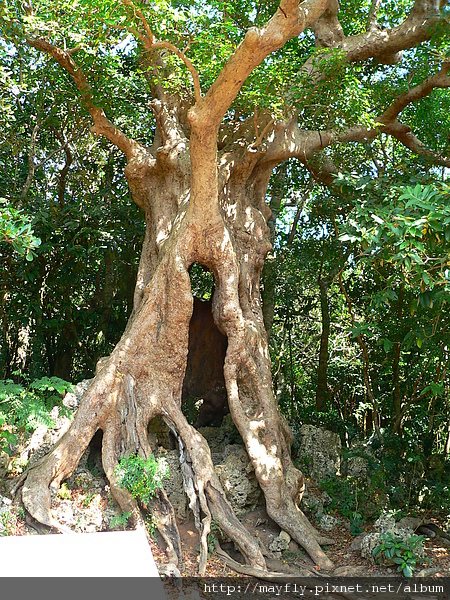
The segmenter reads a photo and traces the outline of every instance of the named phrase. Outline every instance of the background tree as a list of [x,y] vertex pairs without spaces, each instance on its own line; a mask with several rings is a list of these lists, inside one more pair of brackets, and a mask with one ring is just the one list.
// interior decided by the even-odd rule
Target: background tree
[[[116,467],[120,456],[136,452],[146,458],[152,452],[146,435],[149,421],[161,414],[176,435],[185,458],[185,479],[201,536],[200,572],[204,570],[207,553],[206,540],[213,516],[238,546],[247,562],[257,569],[266,567],[261,550],[231,511],[216,476],[206,440],[188,422],[181,409],[181,396],[187,359],[189,326],[193,304],[189,271],[195,262],[211,270],[215,283],[212,305],[215,323],[228,339],[224,370],[229,409],[243,439],[265,497],[268,514],[301,545],[321,568],[333,566],[319,546],[330,541],[319,534],[295,505],[304,490],[303,475],[293,466],[290,455],[291,436],[277,409],[272,387],[270,358],[260,298],[260,274],[271,243],[266,193],[273,168],[287,159],[297,159],[315,181],[336,189],[335,174],[361,157],[360,149],[386,136],[436,164],[448,164],[446,143],[428,139],[412,107],[449,86],[447,1],[400,2],[394,11],[377,2],[348,3],[344,11],[335,0],[282,1],[279,5],[163,2],[141,7],[126,0],[121,3],[102,2],[56,5],[38,2],[24,11],[14,3],[2,4],[4,51],[20,74],[21,56],[31,56],[52,75],[49,84],[41,78],[42,98],[51,98],[56,90],[67,93],[64,107],[73,109],[83,122],[90,120],[92,134],[104,137],[127,158],[124,171],[134,202],[144,211],[146,227],[131,314],[123,335],[88,390],[71,427],[52,452],[24,476],[22,495],[27,510],[41,522],[58,527],[50,515],[50,486],[56,486],[72,472],[97,429],[103,430],[103,465],[121,509],[136,513],[136,502],[117,484]],[[39,104],[34,127],[25,126],[29,137],[26,176],[17,202],[29,201],[36,178],[36,138],[48,116]],[[57,123],[52,131],[66,159],[59,171],[58,204],[65,202],[70,155],[65,142],[70,134]],[[363,358],[364,383],[375,414],[378,409],[365,343],[358,332]],[[103,307],[109,306],[111,296],[111,254],[105,254]],[[179,549],[176,533],[166,540],[173,560]],[[168,526],[175,521],[162,491],[158,500],[165,506]],[[106,159],[105,182],[114,182]],[[345,298],[354,323],[354,306]],[[290,321],[286,328],[292,350]]]

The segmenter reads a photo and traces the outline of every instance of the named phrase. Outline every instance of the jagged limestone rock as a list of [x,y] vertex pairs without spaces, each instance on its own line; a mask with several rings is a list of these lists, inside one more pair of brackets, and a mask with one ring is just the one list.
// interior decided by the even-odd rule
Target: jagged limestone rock
[[322,530],[327,531],[332,531],[335,527],[339,525],[340,521],[336,518],[331,515],[323,514],[319,522],[319,526]]
[[291,539],[289,535],[285,531],[281,531],[278,537],[273,540],[269,546],[269,550],[273,552],[280,552],[288,550]]
[[[212,457],[216,472],[225,490],[226,496],[238,516],[242,515],[255,508],[262,500],[262,493],[255,477],[253,468],[243,445],[235,442],[242,441],[230,415],[225,415],[220,427],[214,427],[210,426],[199,428],[199,431],[207,440],[212,452]],[[170,478],[164,481],[165,490],[178,518],[182,520],[188,518],[189,506],[189,500],[184,490],[183,481],[179,459],[179,450],[169,448],[168,430],[162,420],[153,419],[151,431],[152,441],[159,449],[159,453],[163,453],[169,463],[170,471]]]
[[303,425],[299,431],[300,444],[299,445],[299,456],[303,462],[310,466],[309,471],[309,475],[313,478],[319,481],[340,473],[340,466],[341,442],[338,434],[325,429],[309,425]]
[[189,503],[188,498],[184,490],[183,479],[182,475],[178,450],[169,450],[158,455],[160,456],[164,456],[169,466],[169,471],[170,473],[169,478],[163,480],[163,486],[178,518],[183,521],[188,517],[188,509]]
[[384,533],[389,531],[393,531],[396,527],[396,523],[394,515],[389,514],[383,514],[375,521],[374,526],[375,530],[380,533]]
[[64,406],[72,410],[77,409],[83,396],[91,383],[92,379],[83,380],[74,386],[73,387],[72,391],[67,393],[64,397],[63,402]]
[[34,464],[50,451],[56,443],[68,429],[71,423],[71,419],[61,414],[59,408],[55,405],[50,414],[51,418],[55,421],[54,427],[49,428],[43,424],[39,425],[35,430],[20,454],[19,464],[26,464],[28,460],[28,467]]
[[[215,467],[216,472],[224,488],[227,498],[237,515],[242,515],[255,508],[262,500],[262,493],[253,472],[252,466],[244,446],[237,444],[225,446],[223,453],[213,453],[216,462]],[[170,477],[164,481],[164,488],[178,518],[182,520],[187,519],[189,502],[183,486],[183,480],[180,466],[178,450],[166,450],[163,455],[168,460],[170,471]],[[215,428],[218,434],[221,428]]]
[[253,472],[252,466],[244,447],[238,444],[230,445],[225,448],[223,463],[215,465],[215,469],[226,494],[227,498],[237,516],[242,515],[251,510],[261,503],[262,497],[262,493]]
[[352,456],[347,459],[346,464],[347,476],[361,480],[366,480],[369,476],[369,466],[367,461],[364,457],[360,456]]

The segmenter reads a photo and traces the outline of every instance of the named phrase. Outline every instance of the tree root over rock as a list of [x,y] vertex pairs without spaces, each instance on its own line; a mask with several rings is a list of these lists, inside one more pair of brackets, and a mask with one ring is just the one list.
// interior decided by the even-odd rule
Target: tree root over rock
[[[70,529],[53,518],[51,513],[52,493],[56,493],[62,481],[71,475],[98,428],[103,431],[102,450],[103,466],[111,487],[111,492],[123,512],[130,511],[135,526],[139,523],[144,526],[139,507],[128,491],[118,486],[116,468],[121,455],[137,453],[146,458],[152,452],[146,433],[147,424],[156,414],[160,413],[178,441],[184,485],[200,536],[199,574],[205,574],[208,551],[208,536],[213,518],[217,522],[224,533],[234,541],[248,565],[240,565],[218,547],[217,552],[231,568],[240,573],[261,578],[280,577],[287,575],[272,573],[267,570],[262,551],[257,542],[236,517],[227,499],[214,469],[208,444],[204,437],[189,424],[175,401],[167,400],[161,410],[150,410],[144,415],[141,409],[140,394],[131,375],[121,373],[119,378],[110,364],[102,375],[103,393],[99,395],[99,384],[94,381],[81,403],[71,427],[62,437],[50,452],[29,468],[15,483],[13,492],[17,493],[21,490],[24,506],[32,517],[40,523],[62,533],[71,533]],[[157,528],[166,546],[166,553],[171,564],[178,565],[181,561],[181,542],[174,512],[165,492],[161,488],[147,507],[157,523]],[[319,535],[304,517],[305,521],[315,540],[328,544],[334,541]],[[109,391],[105,392],[105,382],[109,383]],[[103,400],[107,393],[109,398],[108,403]],[[303,514],[298,511],[296,517],[301,518]],[[307,575],[318,575],[308,570]]]
[[294,574],[290,573],[289,574],[264,570],[241,564],[233,559],[221,548],[220,544],[216,539],[215,548],[216,553],[228,567],[241,574],[268,581],[273,581],[295,577],[321,577],[320,573],[306,568]]

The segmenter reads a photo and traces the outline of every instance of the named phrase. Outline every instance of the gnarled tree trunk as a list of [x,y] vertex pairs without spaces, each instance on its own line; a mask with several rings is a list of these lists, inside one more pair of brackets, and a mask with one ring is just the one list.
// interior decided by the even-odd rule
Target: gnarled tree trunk
[[[296,505],[304,489],[303,476],[292,464],[290,454],[290,435],[278,411],[272,389],[271,366],[260,298],[259,282],[264,259],[270,247],[270,232],[266,222],[270,214],[264,200],[271,167],[260,165],[261,153],[241,150],[237,142],[217,154],[217,131],[212,132],[208,121],[190,109],[191,133],[188,141],[174,109],[159,123],[165,140],[155,139],[156,152],[139,152],[129,161],[125,172],[134,199],[145,212],[147,228],[138,275],[132,316],[120,341],[95,378],[82,401],[71,427],[51,453],[28,472],[22,493],[24,504],[30,513],[41,522],[58,527],[51,517],[49,486],[57,486],[72,473],[95,432],[100,428],[103,433],[102,459],[113,493],[123,510],[132,510],[136,516],[136,507],[128,493],[117,485],[115,469],[120,457],[132,453],[147,457],[151,452],[147,435],[148,424],[158,414],[164,418],[178,439],[182,458],[185,483],[204,543],[199,570],[204,570],[206,559],[206,539],[212,518],[216,519],[224,532],[234,540],[248,563],[259,568],[266,568],[260,547],[235,517],[214,471],[210,450],[204,437],[189,424],[181,409],[182,390],[187,361],[189,325],[193,308],[189,269],[195,261],[212,270],[216,282],[212,306],[215,323],[228,340],[224,369],[224,377],[231,415],[244,441],[266,500],[268,514],[301,545],[322,568],[332,566],[318,543],[328,541],[316,532]],[[176,536],[166,536],[171,559],[176,560],[180,545]],[[165,509],[167,523],[174,529],[174,515]],[[161,491],[161,499],[167,509],[168,504]]]

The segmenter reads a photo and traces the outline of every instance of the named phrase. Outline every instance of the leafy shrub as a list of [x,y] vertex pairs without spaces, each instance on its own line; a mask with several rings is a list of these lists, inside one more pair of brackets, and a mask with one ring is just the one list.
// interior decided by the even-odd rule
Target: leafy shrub
[[122,515],[117,515],[112,518],[111,519],[109,523],[110,527],[114,529],[120,528],[125,529],[128,523],[128,520],[131,516],[131,512],[127,511],[126,511],[121,514]]
[[158,523],[158,519],[153,515],[148,515],[145,519],[145,523],[148,531],[151,537],[156,540]]
[[418,494],[418,498],[421,508],[425,510],[433,510],[437,514],[442,513],[442,517],[450,514],[450,478],[447,474],[447,478],[445,483],[436,482],[427,480],[423,481]]
[[349,519],[352,535],[358,535],[363,531],[362,526],[364,522],[364,516],[361,509],[360,503],[364,496],[356,480],[349,478],[334,476],[321,481],[320,487],[325,490],[332,500],[329,509],[336,510],[344,517]]
[[12,512],[7,510],[0,514],[0,536],[7,536],[16,535],[17,531],[17,519],[16,515]]
[[40,423],[50,428],[55,425],[54,419],[51,415],[53,408],[57,406],[61,415],[69,416],[71,411],[64,406],[62,402],[64,394],[72,389],[71,384],[57,377],[44,377],[32,382],[27,386],[15,383],[11,380],[0,380],[0,449],[10,453],[9,445],[17,443],[17,433],[25,431],[34,431]]
[[115,473],[118,479],[118,484],[123,488],[128,490],[134,498],[146,504],[153,498],[156,490],[163,487],[163,479],[169,477],[169,467],[167,462],[163,457],[156,459],[153,454],[146,460],[139,456],[131,455],[127,457],[121,457]]
[[15,251],[21,256],[25,256],[27,261],[32,261],[36,255],[34,251],[40,246],[41,240],[34,233],[32,226],[32,219],[27,215],[11,206],[8,200],[4,198],[0,198],[0,243],[5,242],[11,244]]
[[382,543],[374,548],[373,553],[374,559],[382,553],[387,559],[397,565],[397,571],[402,572],[407,578],[411,578],[416,567],[417,563],[421,564],[425,560],[421,557],[422,545],[425,536],[413,535],[409,538],[405,540],[394,536],[391,532],[387,532],[381,535]]
[[63,483],[57,493],[57,496],[61,499],[63,499],[70,500],[72,496],[70,491],[68,488],[66,483]]
[[15,444],[17,441],[17,436],[12,433],[7,429],[3,427],[8,426],[7,418],[6,415],[0,412],[0,451],[4,451],[8,452],[8,448],[9,444]]

